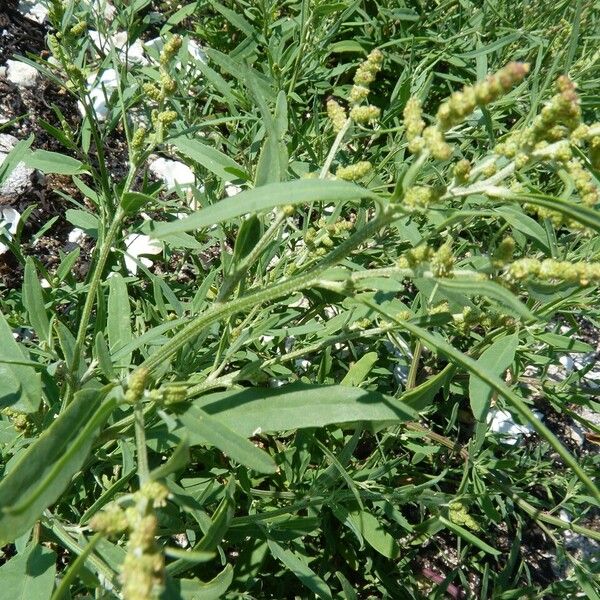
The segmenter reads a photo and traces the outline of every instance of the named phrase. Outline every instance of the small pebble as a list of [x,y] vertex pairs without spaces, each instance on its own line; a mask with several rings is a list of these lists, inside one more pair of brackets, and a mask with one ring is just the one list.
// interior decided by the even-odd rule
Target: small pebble
[[32,88],[38,85],[39,74],[38,70],[31,66],[31,65],[9,59],[6,61],[7,67],[7,80],[20,87],[28,88]]

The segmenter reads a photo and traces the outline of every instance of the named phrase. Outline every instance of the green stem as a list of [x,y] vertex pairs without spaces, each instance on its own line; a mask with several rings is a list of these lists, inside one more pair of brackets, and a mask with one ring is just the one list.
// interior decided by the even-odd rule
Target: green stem
[[147,454],[143,405],[139,400],[135,406],[134,413],[135,435],[139,483],[141,487],[150,480],[150,473]]
[[89,284],[88,290],[78,328],[73,354],[73,361],[71,371],[74,379],[81,362],[87,329],[95,301],[97,291],[100,285],[105,265],[110,254],[112,245],[120,228],[123,219],[125,215],[120,208],[115,215],[106,236],[98,245],[100,252],[98,259],[94,267],[93,275]]
[[531,410],[524,401],[499,379],[490,375],[473,359],[456,349],[450,344],[441,339],[436,337],[426,330],[407,321],[402,321],[377,304],[365,299],[361,299],[362,303],[398,325],[422,340],[430,347],[445,355],[454,363],[462,367],[476,376],[507,400],[519,417],[532,426],[540,436],[546,440],[585,486],[595,499],[600,501],[600,492],[594,482],[583,469],[576,460],[542,421],[535,417]]
[[323,167],[319,175],[319,179],[325,179],[328,173],[332,163],[346,133],[351,125],[352,121],[349,117],[344,124],[342,128],[338,133],[327,156]]
[[[86,548],[82,547],[66,530],[62,525],[49,511],[45,511],[42,520],[43,525],[53,533],[69,552],[79,557],[86,552]],[[86,561],[89,568],[98,575],[104,588],[110,591],[115,591],[117,578],[115,573],[106,563],[96,556],[89,554]]]
[[393,211],[385,210],[374,219],[341,244],[314,267],[305,273],[265,288],[258,289],[247,293],[225,304],[216,304],[200,315],[187,325],[162,347],[152,354],[141,365],[150,371],[154,370],[185,345],[191,341],[205,328],[213,323],[231,315],[290,294],[298,290],[318,285],[320,275],[329,267],[348,257],[352,250],[371,237],[394,218]]
[[50,600],[62,600],[62,598],[70,598],[69,591],[70,586],[80,570],[84,567],[86,561],[98,542],[101,540],[101,533],[96,533],[90,540],[88,544],[72,563],[61,579],[59,584],[52,596]]
[[216,302],[221,303],[229,294],[245,275],[248,270],[261,255],[286,218],[285,211],[279,212],[274,221],[244,260],[240,264],[231,275],[226,278],[221,287]]

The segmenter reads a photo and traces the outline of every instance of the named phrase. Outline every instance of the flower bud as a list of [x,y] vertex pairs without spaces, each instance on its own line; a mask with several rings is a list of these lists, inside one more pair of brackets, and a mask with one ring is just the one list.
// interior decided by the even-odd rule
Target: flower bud
[[350,181],[356,181],[362,179],[372,168],[371,162],[366,161],[360,161],[360,162],[344,167],[337,167],[336,176],[339,179]]

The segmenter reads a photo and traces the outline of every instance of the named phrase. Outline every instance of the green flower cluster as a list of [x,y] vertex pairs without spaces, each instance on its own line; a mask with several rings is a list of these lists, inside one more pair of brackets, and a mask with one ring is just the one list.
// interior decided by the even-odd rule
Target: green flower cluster
[[455,92],[439,106],[436,116],[436,123],[425,128],[422,118],[420,102],[415,98],[410,98],[404,110],[404,122],[411,152],[417,153],[427,147],[435,159],[442,160],[448,160],[452,153],[452,149],[446,141],[444,133],[451,128],[463,122],[467,116],[471,114],[477,106],[482,106],[490,103],[509,91],[513,86],[521,81],[529,71],[529,65],[525,63],[511,62],[495,74],[488,76],[486,80],[471,86],[466,86],[460,91]]
[[[351,104],[350,117],[355,123],[366,124],[378,119],[381,112],[379,108],[373,105],[359,106],[361,102],[367,99],[370,89],[370,85],[375,79],[377,74],[381,69],[383,58],[381,50],[375,49],[368,55],[367,59],[360,64],[355,74],[354,80],[354,84],[350,91],[348,98]],[[327,113],[330,120],[336,133],[342,130],[348,120],[348,116],[345,109],[334,99],[329,99],[327,103]]]
[[511,62],[497,72],[488,76],[484,81],[471,86],[466,86],[460,91],[455,92],[439,106],[437,113],[437,123],[440,130],[445,131],[463,122],[467,116],[471,114],[477,106],[484,106],[496,100],[509,91],[524,78],[529,71],[528,63]]
[[169,71],[170,64],[181,47],[182,43],[182,38],[177,35],[173,35],[165,44],[159,56],[160,70],[160,74],[158,83],[147,83],[143,85],[143,91],[149,98],[159,103],[163,103],[166,99],[174,94],[177,88],[177,82],[170,76]]
[[438,201],[445,191],[445,188],[441,187],[421,186],[413,186],[406,190],[403,200],[404,207],[411,211],[416,210],[423,210],[427,208],[432,204]]
[[462,313],[452,315],[454,325],[458,333],[462,335],[469,336],[474,328],[481,328],[485,331],[489,331],[498,327],[507,326],[512,322],[512,318],[492,310],[488,306],[483,310],[476,306],[468,306],[463,309]]
[[349,181],[356,181],[361,179],[371,171],[373,165],[368,161],[362,161],[343,167],[339,167],[336,171],[336,178]]
[[336,100],[331,98],[327,102],[327,113],[330,120],[333,126],[334,131],[337,133],[343,129],[348,118],[345,110]]
[[509,279],[514,281],[523,280],[530,277],[535,277],[544,280],[552,280],[576,283],[583,286],[600,282],[600,262],[578,262],[560,261],[552,259],[539,260],[534,258],[524,258],[516,261],[509,265],[506,272]]
[[422,118],[422,109],[421,102],[415,97],[410,97],[403,111],[404,123],[410,152],[417,153],[423,149],[425,143],[421,135],[425,126],[425,123]]
[[481,529],[479,525],[472,516],[468,513],[466,505],[458,501],[450,503],[448,510],[449,520],[457,525],[464,526],[474,531],[478,531]]
[[169,493],[166,487],[155,481],[150,481],[142,486],[132,497],[132,504],[125,509],[113,502],[94,516],[90,522],[90,528],[109,536],[119,535],[127,531],[129,534],[126,554],[121,567],[122,593],[124,600],[151,600],[160,598],[164,585],[164,557],[156,541],[158,522],[154,508],[164,506]]
[[443,277],[447,278],[452,276],[452,272],[455,264],[455,258],[452,252],[450,240],[439,247],[437,251],[430,257],[430,267],[432,272],[435,277]]
[[353,229],[355,225],[352,220],[339,220],[333,223],[329,223],[324,219],[320,219],[317,224],[317,227],[310,227],[306,232],[304,239],[306,246],[317,255],[321,255],[334,246],[336,242],[346,238],[349,231]]
[[133,371],[129,377],[127,388],[128,388],[125,394],[125,401],[131,404],[135,404],[142,399],[149,373],[147,369],[143,367],[139,367],[134,371]]

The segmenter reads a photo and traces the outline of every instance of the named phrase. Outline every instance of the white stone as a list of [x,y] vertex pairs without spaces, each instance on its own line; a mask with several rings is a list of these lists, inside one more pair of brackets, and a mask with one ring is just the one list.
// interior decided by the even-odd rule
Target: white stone
[[312,363],[309,360],[305,359],[297,359],[294,361],[297,371],[300,373],[306,372],[309,367],[310,367]]
[[[30,183],[35,170],[20,162],[15,167],[4,181],[0,185],[0,195],[16,195],[25,189]],[[18,141],[14,136],[7,134],[0,134],[0,165],[2,165],[9,153]]]
[[91,3],[92,8],[96,11],[108,22],[112,21],[116,13],[116,9],[111,3],[106,0],[92,0]]
[[7,80],[20,87],[29,88],[37,87],[39,77],[39,73],[37,69],[28,64],[22,62],[8,59],[6,62],[7,66]]
[[[16,232],[21,216],[16,210],[10,207],[0,207],[0,227],[10,240]],[[0,254],[4,254],[8,250],[8,246],[0,241]]]
[[[109,103],[112,93],[117,89],[119,82],[118,74],[116,70],[111,68],[106,70],[98,77],[97,73],[91,74],[87,79],[89,99],[96,117],[100,121],[105,121],[109,111]],[[85,116],[85,109],[82,103],[78,101],[78,105],[81,115]]]
[[231,197],[236,195],[240,193],[242,190],[242,188],[229,182],[225,182],[225,186],[224,190],[227,197]]
[[[535,430],[529,424],[525,425],[517,424],[514,420],[511,413],[506,410],[501,410],[493,408],[489,412],[487,416],[487,422],[491,432],[502,435],[501,442],[509,445],[513,445],[517,444],[522,436],[534,433]],[[534,415],[541,420],[542,416],[538,411],[533,411]]]
[[83,241],[86,236],[85,232],[81,229],[76,227],[68,233],[68,241],[71,243],[79,244]]
[[153,262],[151,259],[143,257],[142,255],[153,255],[160,254],[163,249],[162,243],[143,234],[130,234],[125,240],[126,251],[125,256],[125,264],[129,273],[133,275],[137,274],[138,265],[138,261],[146,267],[152,266]]
[[408,365],[400,364],[396,364],[393,368],[393,375],[396,383],[400,385],[405,386],[407,382],[410,369]]
[[573,371],[575,363],[574,362],[573,358],[569,355],[564,355],[559,358],[560,365],[561,364],[566,371],[568,375],[572,370]]
[[42,24],[46,21],[48,14],[48,9],[43,3],[37,2],[34,0],[20,0],[18,8],[19,12],[24,16],[38,23]]
[[[187,49],[190,56],[194,59],[206,64],[208,59],[206,54],[198,43],[193,40],[187,40]],[[164,45],[164,40],[159,37],[147,41],[143,44],[146,50],[150,49],[153,54],[160,54]],[[175,68],[181,69],[181,61],[175,61]],[[156,62],[156,58],[152,57],[150,62]]]
[[164,182],[168,190],[171,191],[179,187],[183,189],[193,186],[195,182],[195,177],[193,172],[188,166],[181,162],[167,159],[161,157],[152,161],[149,165],[150,172],[156,177]]
[[116,32],[108,38],[102,33],[95,30],[91,30],[87,33],[98,50],[103,54],[107,54],[114,48],[117,52],[120,60],[130,63],[146,65],[148,61],[145,56],[144,49],[141,40],[136,40],[128,47],[128,34],[124,31]]

